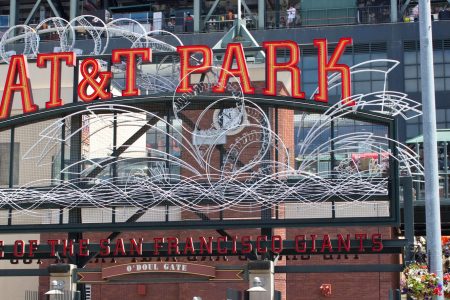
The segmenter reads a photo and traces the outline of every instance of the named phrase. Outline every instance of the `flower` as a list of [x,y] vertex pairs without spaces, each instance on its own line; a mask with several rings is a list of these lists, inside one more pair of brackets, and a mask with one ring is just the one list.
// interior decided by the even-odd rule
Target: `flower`
[[426,265],[419,264],[415,263],[417,264],[412,264],[405,268],[403,272],[403,278],[401,282],[402,288],[402,292],[409,295],[418,298],[425,299],[430,298],[434,295],[442,295],[442,291],[447,292],[447,287],[450,293],[450,274],[446,274],[444,281],[444,285],[439,284],[439,278],[433,273],[429,273]]

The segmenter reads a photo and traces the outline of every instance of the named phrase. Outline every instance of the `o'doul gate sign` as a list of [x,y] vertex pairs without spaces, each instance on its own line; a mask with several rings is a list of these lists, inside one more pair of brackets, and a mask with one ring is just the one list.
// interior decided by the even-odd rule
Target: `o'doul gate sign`
[[206,280],[222,280],[231,281],[244,280],[241,276],[243,270],[238,268],[234,269],[222,269],[211,266],[198,264],[185,263],[150,262],[152,263],[134,263],[117,265],[104,268],[100,271],[78,271],[78,283],[84,283],[107,282],[117,277],[144,274],[157,274],[161,276],[165,274],[170,275],[176,274],[189,275],[197,277],[202,277]]

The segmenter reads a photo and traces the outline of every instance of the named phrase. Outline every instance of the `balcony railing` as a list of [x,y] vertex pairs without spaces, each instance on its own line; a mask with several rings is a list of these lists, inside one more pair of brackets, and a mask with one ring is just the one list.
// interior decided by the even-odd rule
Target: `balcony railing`
[[342,25],[359,24],[390,23],[390,6],[378,6],[376,7],[370,7],[358,8],[354,7],[348,8],[341,8],[302,10],[298,12],[293,20],[288,18],[287,12],[268,12],[266,15],[266,28],[284,28],[310,26]]

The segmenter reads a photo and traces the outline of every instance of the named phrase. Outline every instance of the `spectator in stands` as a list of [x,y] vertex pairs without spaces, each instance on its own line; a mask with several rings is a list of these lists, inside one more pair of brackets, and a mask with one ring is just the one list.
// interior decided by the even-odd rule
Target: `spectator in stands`
[[438,16],[439,20],[450,20],[450,10],[449,12],[448,8],[443,8],[439,11]]
[[413,22],[417,22],[419,18],[419,5],[415,5],[417,6],[414,6],[411,12],[411,19],[415,21]]
[[289,9],[287,11],[287,27],[294,27],[295,25],[296,10],[293,5],[290,5]]
[[193,17],[191,16],[190,12],[188,12],[185,18],[185,21],[193,21]]
[[167,27],[168,31],[170,32],[174,32],[175,30],[176,20],[175,22],[175,17],[172,17],[172,15],[168,22]]
[[228,29],[232,27],[233,26],[234,14],[232,10],[229,10],[226,16],[226,26]]
[[190,13],[191,12],[188,12],[185,18],[185,32],[193,32],[193,20],[194,20]]

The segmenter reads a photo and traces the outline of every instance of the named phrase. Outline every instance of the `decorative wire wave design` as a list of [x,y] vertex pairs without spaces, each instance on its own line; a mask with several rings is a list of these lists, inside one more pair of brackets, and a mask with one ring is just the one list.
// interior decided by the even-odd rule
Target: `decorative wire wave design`
[[[331,123],[348,117],[363,109],[371,109],[388,115],[410,119],[421,115],[421,105],[404,94],[386,90],[387,76],[399,63],[388,59],[368,61],[351,67],[351,74],[374,72],[384,75],[384,90],[365,94],[352,95],[349,99],[356,104],[348,108],[340,102],[330,107],[310,129],[300,144],[298,156],[303,158],[296,168],[285,141],[271,127],[271,120],[263,110],[240,93],[217,100],[200,113],[192,128],[181,122],[181,130],[160,115],[127,105],[107,104],[92,105],[84,110],[57,120],[42,131],[34,145],[24,154],[23,158],[35,161],[37,166],[42,166],[50,155],[59,156],[62,147],[71,148],[70,139],[77,134],[82,135],[82,145],[89,145],[89,139],[101,135],[102,130],[109,130],[115,121],[118,129],[148,126],[178,146],[188,159],[147,146],[127,145],[127,152],[144,153],[140,161],[159,162],[158,167],[147,169],[139,167],[135,159],[125,156],[113,156],[114,150],[110,144],[99,150],[110,154],[95,160],[86,156],[65,166],[58,175],[67,180],[41,179],[16,188],[0,190],[0,209],[13,207],[13,214],[39,215],[42,208],[55,207],[68,209],[86,206],[107,209],[119,205],[148,209],[164,204],[175,205],[186,211],[207,213],[228,210],[254,212],[256,208],[265,207],[270,208],[281,203],[291,202],[315,205],[334,198],[353,203],[362,203],[374,196],[387,197],[389,179],[381,173],[390,157],[399,163],[401,176],[413,176],[419,180],[423,177],[423,168],[416,153],[406,146],[385,136],[379,136],[370,132],[355,132],[336,136],[316,146],[318,138],[329,130]],[[155,32],[149,31],[135,20],[121,19],[105,24],[94,16],[80,16],[69,22],[59,18],[47,19],[34,28],[24,25],[13,26],[4,34],[0,42],[0,56],[7,63],[12,52],[7,51],[8,45],[19,40],[24,40],[23,54],[32,57],[39,53],[40,36],[46,34],[58,35],[60,51],[76,51],[76,33],[82,32],[93,40],[91,55],[101,55],[107,50],[110,37],[119,36],[130,41],[132,47],[148,47],[161,52],[173,52],[175,47],[155,38]],[[140,88],[155,93],[175,90],[178,83],[179,60],[167,57],[158,65],[156,73],[141,71],[137,80]],[[321,155],[338,155],[344,153],[357,153],[361,144],[379,155],[380,159],[371,161],[371,171],[358,169],[350,157],[331,170],[313,173],[309,172]],[[218,124],[205,124],[206,116],[216,104],[233,100],[234,115],[228,128],[218,128]],[[120,168],[125,165],[135,169],[124,176],[104,178],[98,175],[113,166]],[[70,128],[71,117],[88,115],[90,119],[79,128]],[[225,145],[221,167],[213,159],[218,145]],[[330,90],[340,87],[340,75],[332,74],[328,79]],[[173,104],[175,119],[181,120],[185,108]],[[171,174],[168,165],[180,167],[180,174]],[[231,143],[223,144],[222,140],[232,136]],[[209,83],[217,83],[214,71]],[[124,68],[119,65],[112,71],[121,72]],[[111,119],[112,113],[123,118]],[[375,67],[382,62],[388,67]],[[275,150],[279,154],[278,161],[274,157]],[[175,36],[176,43],[181,44],[180,40]],[[397,154],[391,153],[395,147]]]

